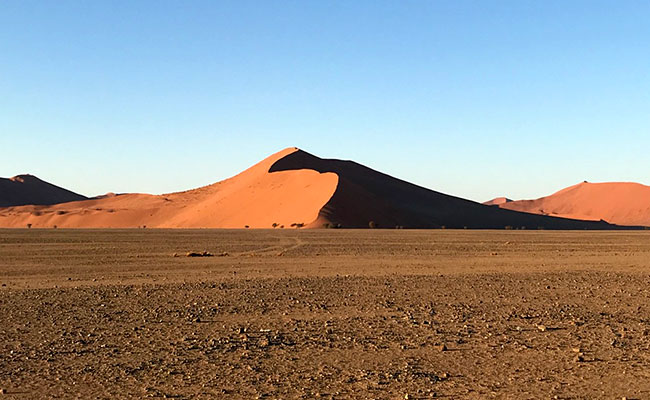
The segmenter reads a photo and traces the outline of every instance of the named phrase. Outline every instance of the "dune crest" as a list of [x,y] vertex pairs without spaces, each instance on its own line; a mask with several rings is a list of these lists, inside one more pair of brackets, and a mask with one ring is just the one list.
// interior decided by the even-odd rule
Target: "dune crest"
[[551,195],[534,200],[522,200],[501,204],[501,208],[530,213],[594,221],[603,220],[613,224],[622,225],[650,226],[650,187],[638,183],[624,182],[590,183],[586,181],[559,191]]

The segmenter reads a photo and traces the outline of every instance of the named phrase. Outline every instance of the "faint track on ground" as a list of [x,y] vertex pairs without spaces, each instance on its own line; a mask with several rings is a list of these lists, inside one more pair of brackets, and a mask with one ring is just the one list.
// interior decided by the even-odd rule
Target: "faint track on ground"
[[272,253],[279,254],[283,254],[287,252],[298,248],[306,244],[304,240],[298,237],[292,237],[290,241],[285,241],[275,245],[263,247],[264,248],[250,250],[242,252],[234,253],[231,255],[236,256],[257,256],[268,255]]

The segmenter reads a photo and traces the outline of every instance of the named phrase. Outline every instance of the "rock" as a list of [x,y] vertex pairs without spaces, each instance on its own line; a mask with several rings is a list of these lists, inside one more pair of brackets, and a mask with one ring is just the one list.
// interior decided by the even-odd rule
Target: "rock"
[[547,329],[548,328],[544,325],[537,325],[538,330],[542,332],[545,332]]
[[204,252],[187,252],[186,255],[188,257],[210,257],[214,256],[210,253],[206,251],[202,251]]
[[7,390],[3,388],[0,389],[0,394],[7,394]]
[[448,350],[447,346],[443,343],[435,346],[435,349],[441,352],[447,351]]
[[584,357],[582,353],[578,353],[574,358],[574,362],[583,362],[585,361]]

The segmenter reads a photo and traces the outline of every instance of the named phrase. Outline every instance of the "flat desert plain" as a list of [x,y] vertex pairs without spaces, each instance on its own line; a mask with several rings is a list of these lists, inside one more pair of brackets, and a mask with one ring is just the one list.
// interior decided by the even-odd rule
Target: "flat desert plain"
[[[65,230],[0,230],[0,386],[5,398],[180,398],[287,399],[555,398],[566,399],[619,398],[650,399],[650,234],[646,232],[601,232],[400,230]],[[187,251],[209,251],[214,257],[185,257]]]

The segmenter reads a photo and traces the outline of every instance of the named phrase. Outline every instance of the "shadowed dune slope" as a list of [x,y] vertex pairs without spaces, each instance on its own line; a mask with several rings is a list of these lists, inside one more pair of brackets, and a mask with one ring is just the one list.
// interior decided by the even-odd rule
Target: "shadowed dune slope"
[[314,170],[296,170],[273,173],[268,172],[271,165],[279,159],[298,150],[295,148],[288,148],[271,156],[234,177],[197,189],[164,195],[124,194],[56,205],[51,207],[35,206],[15,207],[0,209],[0,227],[23,227],[30,223],[34,227],[85,228],[126,228],[130,227],[187,228],[271,228],[274,223],[288,228],[293,224],[308,224],[317,219],[321,208],[331,197],[337,186],[338,177],[331,173],[320,173]]
[[86,199],[86,197],[44,181],[32,175],[19,175],[12,178],[0,178],[0,207],[6,207],[32,204],[37,205],[49,205]]
[[326,224],[340,225],[344,227],[368,227],[371,220],[380,227],[392,228],[396,226],[402,226],[406,228],[459,228],[502,229],[506,227],[534,229],[617,229],[620,228],[600,221],[582,221],[523,213],[484,205],[471,201],[433,191],[392,177],[351,161],[321,159],[303,151],[299,150],[280,159],[272,165],[270,171],[275,172],[303,169],[312,169],[322,173],[335,173],[339,178],[336,190],[331,198],[320,211],[318,220],[310,226],[316,227]]
[[592,183],[584,182],[579,184],[566,188],[551,195],[534,200],[520,200],[498,205],[502,208],[519,211],[544,215],[548,215],[586,220],[603,220],[613,224],[650,226],[650,187],[636,183],[615,182],[605,183]]

